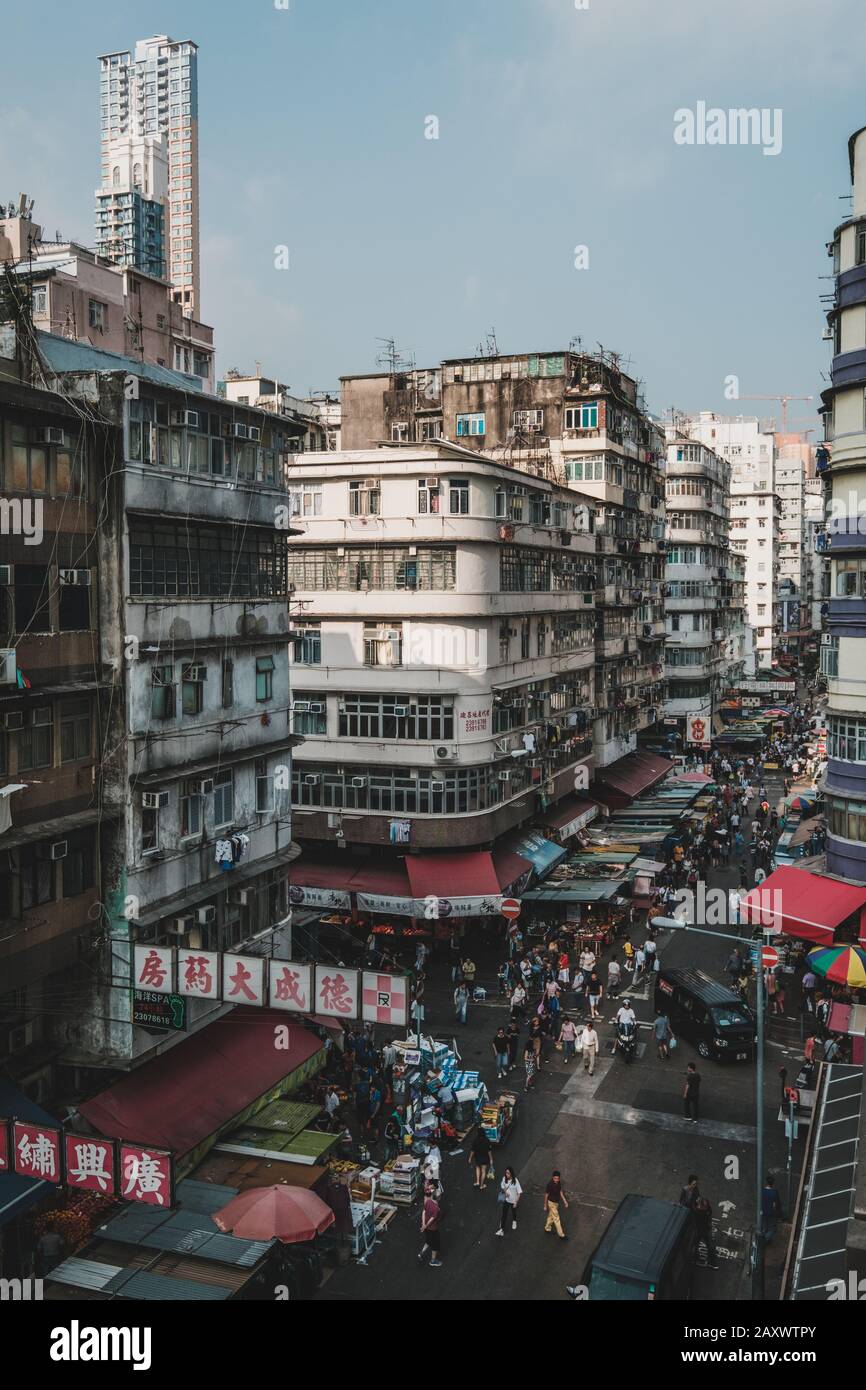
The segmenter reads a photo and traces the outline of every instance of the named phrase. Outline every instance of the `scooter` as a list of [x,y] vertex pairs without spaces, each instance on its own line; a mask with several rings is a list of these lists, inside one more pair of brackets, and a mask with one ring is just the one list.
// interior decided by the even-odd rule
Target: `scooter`
[[636,1029],[633,1023],[621,1020],[617,1025],[616,1049],[620,1052],[625,1062],[629,1063],[634,1060],[636,1053]]

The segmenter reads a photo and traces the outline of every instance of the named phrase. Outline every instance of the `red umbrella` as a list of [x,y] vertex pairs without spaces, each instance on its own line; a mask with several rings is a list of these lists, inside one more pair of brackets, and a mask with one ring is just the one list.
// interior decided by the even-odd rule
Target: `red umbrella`
[[268,1240],[277,1238],[286,1243],[297,1243],[312,1240],[316,1235],[324,1232],[335,1220],[335,1212],[312,1191],[294,1186],[281,1184],[263,1188],[255,1188],[242,1192],[216,1213],[212,1218],[221,1231],[250,1240]]

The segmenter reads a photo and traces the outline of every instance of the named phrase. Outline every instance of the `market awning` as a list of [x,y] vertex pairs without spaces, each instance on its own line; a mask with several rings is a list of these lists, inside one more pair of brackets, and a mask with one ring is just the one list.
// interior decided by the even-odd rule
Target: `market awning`
[[787,935],[821,944],[830,944],[838,927],[855,913],[859,914],[858,939],[866,942],[866,889],[790,866],[781,866],[742,899],[740,909],[740,921],[757,925],[777,925],[778,931]]
[[547,903],[560,902],[576,904],[611,900],[619,893],[623,886],[623,880],[609,881],[579,881],[571,880],[558,883],[547,883],[523,893],[522,900],[537,903]]
[[529,860],[515,850],[504,844],[499,844],[493,851],[493,862],[500,889],[504,890],[508,888],[524,875],[529,873],[533,866]]
[[528,861],[538,876],[543,875],[564,858],[568,852],[566,848],[547,839],[538,831],[520,832],[510,843],[513,850]]
[[97,1132],[107,1137],[152,1144],[182,1156],[236,1122],[252,1104],[293,1073],[323,1047],[320,1040],[301,1026],[288,1029],[288,1047],[280,1050],[273,1045],[274,1029],[292,1017],[278,1010],[250,1009],[231,1013],[79,1106],[80,1113]]
[[474,852],[410,855],[406,859],[406,866],[413,896],[417,898],[432,896],[446,897],[450,899],[499,894],[500,886],[491,853],[484,851]]
[[349,886],[352,891],[401,897],[411,897],[411,890],[409,877],[403,860],[393,861],[382,861],[371,859],[350,876]]
[[599,816],[600,808],[596,802],[574,796],[565,796],[555,810],[551,810],[542,817],[542,824],[559,833],[562,839],[567,839]]
[[351,861],[335,864],[310,862],[299,860],[293,863],[289,870],[288,879],[291,886],[295,885],[318,888],[328,888],[348,890],[353,874],[359,866]]
[[609,766],[596,770],[595,780],[619,795],[633,799],[657,783],[675,767],[671,760],[645,750],[638,750],[619,759]]
[[[56,1191],[55,1184],[37,1179],[22,1176],[12,1171],[1,1171],[0,1176],[0,1227],[18,1216],[48,1195]],[[0,1116],[57,1128],[61,1122],[50,1117],[44,1110],[8,1081],[0,1079]]]

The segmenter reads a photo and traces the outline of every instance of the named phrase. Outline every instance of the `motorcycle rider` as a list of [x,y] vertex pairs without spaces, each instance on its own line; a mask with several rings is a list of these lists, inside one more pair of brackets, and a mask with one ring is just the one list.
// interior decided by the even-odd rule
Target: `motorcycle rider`
[[625,1000],[616,1016],[617,1040],[616,1045],[627,1061],[634,1054],[636,1043],[636,1016],[629,1000]]

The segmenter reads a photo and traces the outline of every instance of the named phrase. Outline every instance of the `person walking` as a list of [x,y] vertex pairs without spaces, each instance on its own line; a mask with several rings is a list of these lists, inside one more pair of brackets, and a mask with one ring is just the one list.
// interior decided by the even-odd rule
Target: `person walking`
[[536,1057],[536,1050],[534,1040],[530,1036],[526,1042],[524,1050],[525,1085],[524,1089],[527,1094],[533,1088],[537,1068]]
[[591,1020],[595,1020],[599,1018],[598,1007],[604,992],[601,980],[596,970],[592,969],[587,986],[587,990],[590,1006]]
[[615,954],[611,959],[608,965],[608,971],[607,982],[608,992],[611,998],[616,998],[619,993],[621,985],[621,967]]
[[476,965],[467,952],[466,958],[462,961],[461,966],[463,978],[470,992],[474,987],[476,972]]
[[777,1221],[782,1218],[782,1208],[780,1195],[775,1183],[774,1174],[767,1174],[762,1191],[761,1200],[761,1230],[765,1243],[769,1243],[775,1235]]
[[687,1182],[681,1190],[679,1198],[679,1205],[686,1207],[690,1211],[694,1211],[696,1204],[700,1198],[699,1179],[697,1174],[689,1174]]
[[518,1020],[525,1016],[527,996],[526,989],[522,983],[518,983],[512,992],[510,1004],[512,1020]]
[[583,1029],[581,1043],[584,1068],[590,1076],[594,1073],[595,1062],[599,1044],[598,1035],[593,1026],[593,1021],[591,1020]]
[[509,1023],[506,1029],[506,1035],[508,1042],[508,1071],[510,1072],[517,1064],[517,1051],[520,1034],[520,1028],[518,1023],[513,1018]]
[[656,1015],[653,1027],[659,1060],[668,1060],[670,1056],[670,1041],[672,1037],[669,1021],[667,1016],[659,1010]]
[[473,1185],[483,1191],[485,1187],[489,1170],[491,1166],[491,1151],[490,1142],[484,1130],[479,1127],[475,1133],[469,1155],[469,1163],[475,1165],[475,1181]]
[[498,1201],[500,1216],[499,1227],[494,1234],[500,1237],[504,1235],[507,1227],[517,1228],[516,1213],[522,1194],[522,1188],[513,1169],[507,1165],[501,1180]]
[[545,1192],[543,1208],[546,1214],[546,1220],[544,1228],[545,1234],[554,1229],[561,1240],[568,1239],[562,1228],[560,1212],[560,1205],[568,1209],[569,1204],[561,1182],[561,1175],[559,1170],[554,1170]]
[[560,1040],[562,1044],[563,1060],[566,1066],[575,1055],[577,1034],[574,1022],[567,1015],[563,1020],[560,1032]]
[[455,1015],[464,1026],[467,1022],[468,1007],[470,995],[468,986],[465,982],[461,982],[457,986],[454,992]]
[[699,1196],[693,1208],[693,1213],[698,1240],[704,1243],[707,1251],[707,1264],[709,1268],[717,1270],[719,1268],[716,1248],[713,1235],[713,1214],[712,1205],[706,1197]]
[[421,1250],[418,1255],[418,1260],[422,1261],[427,1251],[430,1250],[430,1267],[440,1267],[442,1263],[441,1254],[441,1238],[440,1227],[441,1211],[439,1203],[436,1199],[433,1183],[427,1183],[425,1189],[425,1198],[422,1209],[420,1227],[424,1240]]
[[504,1026],[500,1026],[496,1033],[492,1042],[497,1068],[497,1080],[506,1077],[509,1067],[509,1045]]
[[575,1001],[575,1010],[582,1019],[585,1011],[585,998],[586,986],[588,977],[581,967],[575,973],[572,987]]
[[685,1084],[683,1094],[685,1119],[691,1119],[693,1123],[697,1123],[699,1119],[700,1100],[699,1102],[701,1078],[694,1063],[690,1062],[687,1066]]

